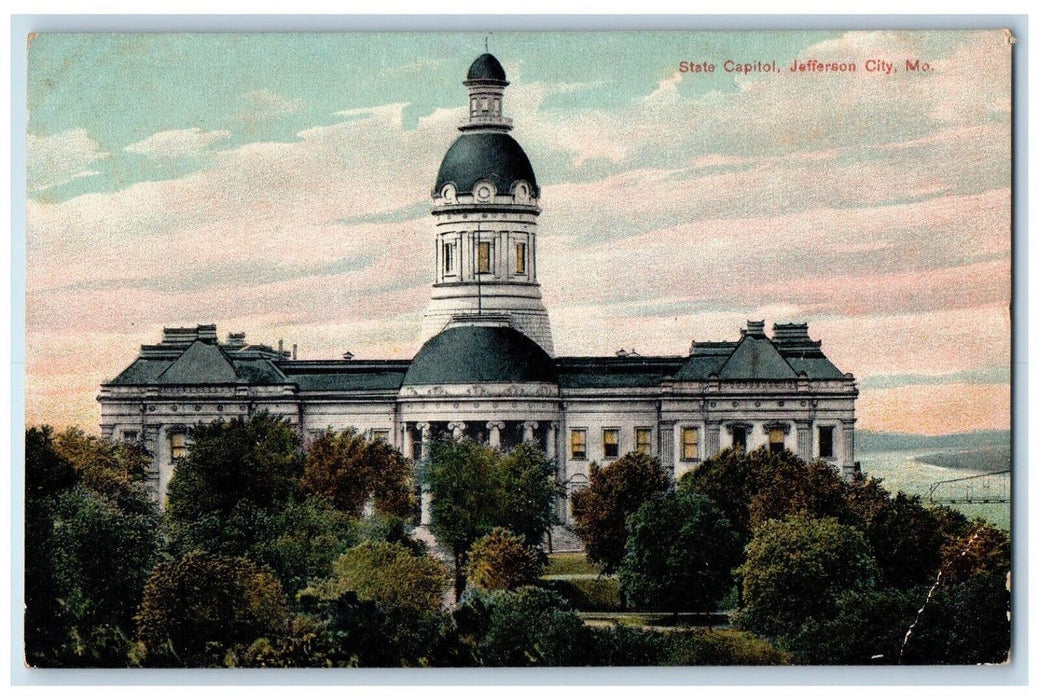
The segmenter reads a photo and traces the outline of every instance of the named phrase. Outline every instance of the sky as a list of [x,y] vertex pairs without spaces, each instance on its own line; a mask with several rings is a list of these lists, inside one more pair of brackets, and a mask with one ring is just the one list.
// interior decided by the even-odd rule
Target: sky
[[[542,185],[537,271],[559,355],[606,355],[623,348],[646,354],[686,355],[692,341],[736,339],[747,320],[804,321],[835,365],[858,379],[857,426],[862,429],[931,434],[1009,428],[1011,256],[1010,47],[998,31],[793,32],[413,34],[43,34],[28,47],[26,422],[98,427],[98,384],[115,376],[168,326],[216,323],[221,336],[243,330],[249,342],[299,344],[299,358],[409,358],[419,349],[421,318],[432,283],[430,193],[441,158],[466,114],[465,71],[487,42],[509,75],[504,107]],[[792,61],[855,62],[855,73],[791,73]],[[779,73],[726,73],[724,60],[776,62]],[[715,63],[713,74],[680,72],[680,61]],[[892,74],[866,72],[869,58],[892,63]],[[928,64],[928,71],[906,71],[906,59]]]

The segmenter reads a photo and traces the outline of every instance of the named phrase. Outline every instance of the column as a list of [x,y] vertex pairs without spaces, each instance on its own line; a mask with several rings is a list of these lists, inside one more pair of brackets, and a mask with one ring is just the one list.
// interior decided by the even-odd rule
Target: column
[[797,437],[797,453],[799,458],[807,462],[812,460],[814,455],[813,438],[813,430],[811,421],[796,421]]
[[556,458],[557,440],[557,432],[558,424],[554,422],[549,423],[547,432],[546,457],[553,462]]
[[533,421],[527,421],[523,423],[523,442],[533,442],[534,438],[534,431],[538,427],[538,423]]
[[501,444],[501,432],[505,426],[504,422],[500,421],[491,421],[486,424],[489,434],[488,445],[497,449]]
[[406,423],[402,427],[402,451],[405,456],[413,460],[417,460],[418,456],[415,453],[415,444],[411,430]]
[[463,422],[453,422],[448,424],[448,429],[452,431],[452,436],[454,440],[461,440],[464,436],[464,432],[467,425]]
[[843,434],[843,462],[842,467],[850,469],[854,466],[854,427],[855,419],[842,420]]
[[420,432],[420,440],[417,448],[413,446],[414,458],[417,460],[424,460],[428,455],[428,444],[430,429],[430,423],[419,423],[414,426]]
[[[420,525],[428,525],[431,521],[431,504],[432,500],[431,495],[425,485],[426,484],[422,484],[420,494]],[[420,442],[416,457],[418,461],[428,458],[428,443],[430,428],[430,423],[419,423],[415,426],[420,432]]]
[[721,425],[720,421],[707,421],[705,426],[706,430],[705,448],[704,457],[708,458],[720,452],[720,435]]

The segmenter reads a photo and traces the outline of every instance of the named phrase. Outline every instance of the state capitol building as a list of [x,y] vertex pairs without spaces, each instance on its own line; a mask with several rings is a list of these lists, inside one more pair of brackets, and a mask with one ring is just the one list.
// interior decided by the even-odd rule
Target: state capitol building
[[505,449],[533,440],[556,465],[558,478],[571,492],[587,484],[590,463],[604,464],[632,450],[654,454],[677,477],[726,447],[789,449],[805,459],[824,459],[845,475],[854,473],[855,379],[828,360],[804,323],[775,323],[769,334],[763,321],[748,321],[736,340],[694,343],[686,356],[647,356],[563,357],[554,355],[551,327],[538,282],[537,228],[541,193],[531,161],[510,133],[512,121],[502,115],[506,76],[498,59],[487,53],[473,61],[464,83],[469,93],[469,116],[442,161],[431,195],[436,255],[432,289],[422,328],[424,344],[412,360],[297,360],[293,351],[246,343],[244,333],[232,333],[221,341],[214,325],[165,329],[160,343],[142,346],[138,358],[100,390],[102,434],[110,439],[141,441],[154,456],[149,485],[159,499],[165,494],[177,458],[190,448],[189,430],[194,424],[264,411],[292,422],[306,439],[325,430],[353,428],[373,438],[389,440],[407,456],[421,461],[425,445],[437,437],[469,438]]

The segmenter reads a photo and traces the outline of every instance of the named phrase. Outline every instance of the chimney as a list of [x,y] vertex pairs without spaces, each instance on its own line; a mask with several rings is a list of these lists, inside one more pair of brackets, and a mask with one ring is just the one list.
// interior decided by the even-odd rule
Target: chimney
[[297,345],[295,342],[292,346],[292,353],[291,357],[293,361],[297,359]]
[[748,320],[744,335],[755,338],[765,338],[765,333],[764,328],[765,324],[764,320],[758,321],[754,321]]
[[284,352],[283,347],[283,339],[279,339],[278,342],[278,355],[283,355]]

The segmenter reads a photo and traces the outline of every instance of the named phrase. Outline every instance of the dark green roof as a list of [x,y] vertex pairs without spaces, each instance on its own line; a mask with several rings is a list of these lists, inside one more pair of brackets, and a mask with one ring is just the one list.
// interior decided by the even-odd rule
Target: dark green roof
[[453,183],[459,193],[472,192],[477,181],[486,180],[492,183],[498,193],[509,194],[519,181],[525,181],[530,185],[532,194],[536,197],[540,196],[539,190],[531,163],[521,146],[508,134],[501,132],[477,132],[462,134],[447,151],[441,164],[432,194],[437,197],[446,183]]
[[475,59],[471,65],[467,73],[467,81],[491,81],[499,83],[506,83],[506,74],[498,59],[489,53],[484,53]]
[[403,385],[456,384],[483,382],[500,383],[525,382],[556,382],[556,373],[552,359],[538,344],[517,330],[504,326],[459,325],[444,330],[426,342],[412,361],[403,380]]
[[279,363],[279,369],[303,392],[368,391],[399,390],[410,361],[387,360],[361,361],[357,360],[345,361],[288,361]]
[[683,366],[686,358],[678,357],[562,357],[555,359],[559,385],[564,388],[630,388],[658,386],[663,380],[670,377]]

